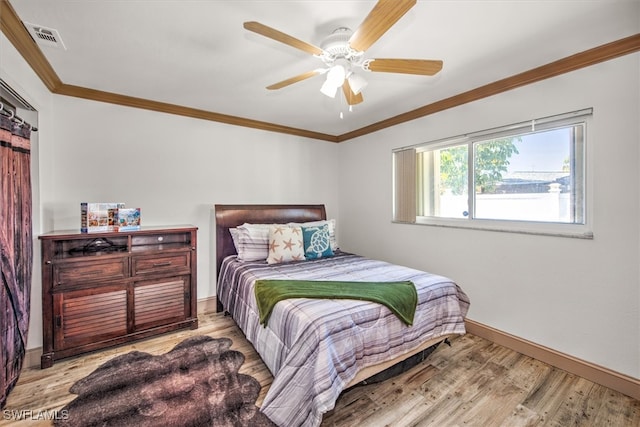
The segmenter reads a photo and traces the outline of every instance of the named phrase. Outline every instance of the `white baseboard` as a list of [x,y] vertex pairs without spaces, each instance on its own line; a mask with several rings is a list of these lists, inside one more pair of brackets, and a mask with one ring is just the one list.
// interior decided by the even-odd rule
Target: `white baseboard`
[[553,366],[634,398],[640,401],[640,380],[595,364],[588,362],[552,349],[529,341],[471,320],[465,319],[467,332],[508,348]]

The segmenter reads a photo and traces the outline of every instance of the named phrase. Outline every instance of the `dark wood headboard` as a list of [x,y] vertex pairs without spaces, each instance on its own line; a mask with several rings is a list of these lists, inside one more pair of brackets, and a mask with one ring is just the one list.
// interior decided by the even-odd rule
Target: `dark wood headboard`
[[223,205],[215,204],[216,233],[216,277],[218,276],[223,259],[228,256],[237,253],[228,229],[247,223],[273,223],[306,222],[326,219],[325,205]]

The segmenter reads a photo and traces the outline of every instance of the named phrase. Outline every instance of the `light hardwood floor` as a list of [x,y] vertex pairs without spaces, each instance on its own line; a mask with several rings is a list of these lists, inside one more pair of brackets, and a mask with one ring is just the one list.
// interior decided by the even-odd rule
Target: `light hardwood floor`
[[[624,395],[562,371],[473,335],[468,334],[452,341],[451,346],[442,345],[425,361],[407,372],[382,383],[352,388],[341,395],[334,410],[325,415],[322,426],[508,426],[640,426],[640,402]],[[181,331],[103,351],[58,362],[51,368],[43,370],[36,368],[25,369],[0,416],[0,426],[51,426],[50,416],[75,397],[67,391],[71,385],[114,356],[135,350],[158,354],[166,352],[186,337],[200,334],[231,338],[234,343],[232,348],[241,351],[247,359],[239,372],[254,376],[263,386],[256,405],[260,405],[272,381],[272,376],[230,317],[212,313],[200,316],[200,329]]]

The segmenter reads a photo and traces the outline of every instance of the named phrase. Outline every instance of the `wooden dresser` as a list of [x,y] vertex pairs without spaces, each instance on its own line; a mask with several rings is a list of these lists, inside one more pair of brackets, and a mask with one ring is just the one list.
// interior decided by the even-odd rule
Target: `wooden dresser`
[[41,368],[51,367],[55,360],[183,328],[197,329],[197,228],[192,226],[144,227],[140,231],[88,233],[72,231],[55,231],[41,235],[42,249],[43,353],[41,359]]

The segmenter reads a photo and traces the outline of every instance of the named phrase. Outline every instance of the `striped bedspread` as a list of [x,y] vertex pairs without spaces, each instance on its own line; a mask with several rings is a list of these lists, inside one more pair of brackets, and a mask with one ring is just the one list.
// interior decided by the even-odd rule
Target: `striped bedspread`
[[[275,378],[260,409],[279,426],[319,426],[324,413],[332,409],[340,393],[362,368],[389,360],[409,351],[424,341],[448,334],[465,334],[464,319],[469,306],[468,296],[448,278],[351,254],[338,252],[334,257],[315,260],[270,265],[265,262],[238,262],[235,256],[227,257],[222,264],[217,289],[219,299],[260,355]],[[296,299],[280,301],[274,307],[267,327],[261,326],[253,288],[256,279],[330,280],[335,281],[413,281],[418,293],[418,304],[412,326],[407,326],[383,305],[365,301]]]

